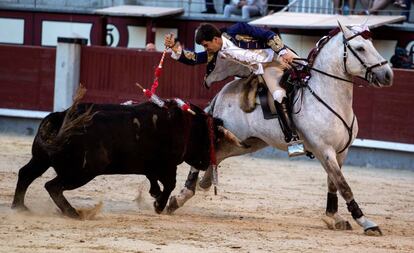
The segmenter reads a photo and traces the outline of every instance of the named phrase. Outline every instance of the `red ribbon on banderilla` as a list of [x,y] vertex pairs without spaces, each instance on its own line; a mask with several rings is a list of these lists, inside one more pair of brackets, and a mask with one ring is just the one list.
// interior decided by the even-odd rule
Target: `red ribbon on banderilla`
[[[158,66],[155,70],[154,75],[155,77],[152,85],[150,90],[148,89],[143,88],[140,84],[136,83],[137,86],[142,90],[144,94],[148,99],[148,100],[152,102],[160,107],[164,107],[165,103],[162,99],[155,94],[156,90],[159,85],[159,77],[160,77],[162,73],[162,69],[167,49],[164,49],[161,60],[160,61]],[[184,111],[191,113],[191,114],[195,115],[195,111],[191,110],[190,105],[186,103],[182,100],[178,98],[174,99],[180,108]]]

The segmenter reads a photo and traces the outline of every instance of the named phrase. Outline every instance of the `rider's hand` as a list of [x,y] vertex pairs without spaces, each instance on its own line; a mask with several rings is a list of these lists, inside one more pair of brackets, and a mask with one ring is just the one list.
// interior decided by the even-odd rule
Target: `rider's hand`
[[279,60],[283,67],[286,68],[290,68],[293,61],[295,57],[298,57],[293,52],[288,49],[284,49],[287,50],[282,54],[280,55]]
[[175,37],[173,33],[168,33],[170,34],[166,34],[164,38],[164,44],[165,46],[170,48],[174,47],[175,43]]
[[287,49],[287,52],[285,54],[281,55],[281,60],[287,64],[293,63],[292,62],[296,56],[293,52]]

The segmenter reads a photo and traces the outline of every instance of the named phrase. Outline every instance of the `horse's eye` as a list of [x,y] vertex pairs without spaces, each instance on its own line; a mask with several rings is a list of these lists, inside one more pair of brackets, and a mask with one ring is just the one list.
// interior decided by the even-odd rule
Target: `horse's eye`
[[362,46],[355,49],[359,52],[364,52],[365,50]]

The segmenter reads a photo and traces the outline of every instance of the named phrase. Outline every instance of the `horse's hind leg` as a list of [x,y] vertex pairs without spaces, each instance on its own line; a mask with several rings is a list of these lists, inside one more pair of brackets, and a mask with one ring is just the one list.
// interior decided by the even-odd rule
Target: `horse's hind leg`
[[[226,142],[222,142],[219,147],[216,151],[217,160],[217,164],[221,164],[219,163],[228,157],[241,155],[254,152],[267,146],[266,142],[254,137],[250,137],[243,141],[249,148],[235,146],[233,143]],[[207,191],[211,187],[213,178],[213,167],[209,166],[200,180],[199,183],[200,188]]]
[[376,224],[365,217],[358,205],[354,199],[352,191],[349,186],[344,177],[337,160],[336,154],[334,150],[330,150],[318,155],[317,156],[327,173],[329,178],[345,200],[348,207],[348,211],[350,211],[352,216],[359,225],[363,227],[366,234],[371,235],[382,235],[382,233],[377,224]]
[[191,167],[188,175],[186,180],[184,188],[180,191],[178,195],[170,197],[169,203],[167,209],[167,213],[171,215],[174,211],[183,206],[185,202],[187,202],[190,198],[194,196],[196,190],[196,186],[199,173],[199,170],[198,170],[193,167]]
[[211,187],[212,183],[213,175],[213,167],[211,166],[209,166],[207,170],[205,172],[203,176],[200,180],[199,185],[200,188],[207,191]]
[[49,167],[49,161],[45,159],[41,159],[34,157],[24,166],[19,170],[18,179],[12,204],[11,208],[15,209],[28,210],[24,203],[25,194],[29,186],[34,180],[42,175]]

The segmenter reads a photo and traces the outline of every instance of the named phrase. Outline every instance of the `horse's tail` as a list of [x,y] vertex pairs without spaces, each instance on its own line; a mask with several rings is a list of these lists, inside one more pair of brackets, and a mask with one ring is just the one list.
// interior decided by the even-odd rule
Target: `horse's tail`
[[218,92],[210,102],[208,106],[204,109],[204,112],[208,114],[213,115],[214,111],[215,104],[218,96],[219,94]]
[[[55,120],[55,124],[51,125],[50,123],[50,119],[43,124],[39,127],[39,136],[38,140],[49,155],[60,151],[63,147],[69,140],[71,136],[83,134],[85,128],[92,123],[92,119],[96,112],[92,113],[93,106],[91,106],[82,113],[78,108],[79,103],[86,93],[86,88],[80,86],[77,91],[72,106],[68,110],[64,112],[59,112],[60,116],[59,120]],[[53,114],[49,115],[52,116]]]

